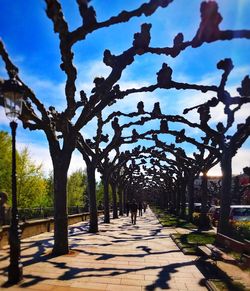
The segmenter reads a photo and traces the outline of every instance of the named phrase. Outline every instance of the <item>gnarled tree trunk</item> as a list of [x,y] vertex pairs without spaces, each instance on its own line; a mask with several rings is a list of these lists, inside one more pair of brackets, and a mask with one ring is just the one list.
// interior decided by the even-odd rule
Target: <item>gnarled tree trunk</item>
[[188,189],[188,208],[189,206],[188,213],[188,217],[190,222],[194,221],[193,220],[194,204],[194,177],[192,176],[190,177],[189,178],[187,187]]
[[104,190],[104,223],[110,223],[110,216],[109,199],[109,180],[106,174],[104,172],[103,177],[103,181],[102,179]]
[[175,206],[176,210],[176,215],[179,216],[180,214],[180,208],[181,196],[181,192],[182,188],[181,190],[181,185],[179,185],[178,188],[176,195],[176,208]]
[[87,167],[88,187],[89,205],[90,219],[89,228],[89,232],[94,233],[98,232],[98,218],[96,200],[96,186],[95,173],[95,169],[96,169],[93,163],[89,162],[91,163],[87,163]]
[[180,215],[182,218],[186,218],[186,195],[185,191],[186,187],[186,182],[184,179],[183,182],[181,184],[181,208]]
[[207,214],[208,208],[207,206],[208,204],[207,184],[207,172],[203,172],[201,188],[201,212],[199,222],[199,228],[201,229],[205,229],[209,228],[209,222]]
[[232,176],[232,156],[230,147],[228,147],[224,146],[221,163],[222,177],[221,202],[220,200],[220,204],[221,207],[220,212],[220,218],[218,228],[218,232],[219,232],[226,235],[229,233],[229,220],[230,208],[232,196],[231,186]]
[[56,157],[53,157],[54,179],[54,239],[53,254],[58,255],[68,254],[68,223],[67,200],[67,174],[71,155],[69,156],[63,155],[61,154]]
[[118,187],[119,204],[119,215],[122,216],[123,214],[123,194],[122,189],[120,184]]
[[113,217],[114,219],[118,218],[117,204],[117,200],[116,185],[115,183],[111,183],[112,192],[113,208]]

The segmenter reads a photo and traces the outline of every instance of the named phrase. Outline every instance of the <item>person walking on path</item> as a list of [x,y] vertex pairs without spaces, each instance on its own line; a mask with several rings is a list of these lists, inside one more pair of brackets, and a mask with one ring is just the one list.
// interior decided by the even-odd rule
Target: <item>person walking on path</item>
[[139,201],[138,206],[139,212],[139,216],[142,216],[142,212],[143,206],[141,201]]
[[136,222],[137,214],[138,206],[135,200],[136,199],[133,199],[131,205],[130,203],[131,218],[132,224],[134,224],[135,226]]

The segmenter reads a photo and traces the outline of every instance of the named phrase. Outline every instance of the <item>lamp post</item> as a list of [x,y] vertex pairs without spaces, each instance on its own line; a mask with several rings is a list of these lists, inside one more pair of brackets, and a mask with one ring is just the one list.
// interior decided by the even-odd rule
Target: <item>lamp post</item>
[[10,259],[10,264],[8,270],[8,282],[13,284],[17,283],[21,281],[23,277],[22,265],[20,257],[21,251],[21,243],[20,245],[21,232],[18,219],[17,198],[16,173],[16,135],[17,123],[16,121],[22,110],[23,90],[22,85],[15,77],[5,81],[1,87],[1,92],[4,98],[4,105],[6,116],[10,119],[10,123],[12,138],[12,203],[11,222],[9,230]]

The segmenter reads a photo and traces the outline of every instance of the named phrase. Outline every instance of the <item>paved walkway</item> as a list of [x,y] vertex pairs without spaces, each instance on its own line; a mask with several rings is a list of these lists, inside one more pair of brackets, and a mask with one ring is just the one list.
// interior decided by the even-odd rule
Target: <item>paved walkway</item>
[[[130,218],[125,216],[118,219],[112,219],[110,224],[100,223],[99,233],[95,234],[86,233],[86,223],[78,223],[69,228],[71,253],[63,256],[53,257],[49,256],[53,243],[52,233],[46,233],[26,239],[22,241],[22,255],[24,279],[21,284],[10,287],[6,290],[22,290],[26,288],[30,290],[59,290],[63,291],[98,290],[129,290],[133,291],[170,289],[171,290],[188,290],[192,291],[207,290],[203,285],[204,277],[196,267],[195,262],[196,256],[185,256],[177,247],[168,235],[175,230],[162,228],[155,216],[149,208],[143,216],[139,217],[136,225],[131,225]],[[7,250],[0,250],[0,285],[7,280],[6,268],[9,264]]]

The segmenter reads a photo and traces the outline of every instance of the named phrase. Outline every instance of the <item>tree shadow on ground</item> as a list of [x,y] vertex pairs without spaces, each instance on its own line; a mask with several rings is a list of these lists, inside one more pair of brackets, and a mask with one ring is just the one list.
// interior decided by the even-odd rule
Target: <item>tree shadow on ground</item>
[[75,250],[79,252],[79,253],[83,253],[87,255],[91,255],[100,256],[95,260],[106,260],[114,258],[143,258],[147,256],[148,255],[162,255],[170,253],[179,253],[182,251],[178,250],[174,250],[155,252],[151,252],[151,248],[150,250],[147,246],[140,246],[136,248],[141,248],[144,252],[145,253],[137,254],[113,254],[105,252],[93,252],[76,248]]
[[[169,286],[168,281],[170,281],[171,277],[171,274],[177,273],[180,268],[182,267],[196,265],[194,261],[190,261],[188,262],[176,263],[170,264],[166,266],[162,267],[158,275],[158,277],[156,281],[149,285],[145,286],[145,290],[150,290],[148,291],[155,290],[156,288],[165,289],[169,289],[173,287]],[[204,286],[204,282],[202,280],[199,285]]]
[[[64,262],[49,262],[57,267],[56,268],[66,270],[63,274],[58,276],[57,280],[69,281],[75,279],[87,278],[96,277],[110,277],[115,278],[116,276],[120,277],[122,275],[130,274],[135,272],[146,271],[153,271],[158,270],[159,272],[156,280],[149,285],[145,286],[145,290],[154,290],[158,288],[163,289],[170,289],[171,287],[168,282],[170,281],[172,275],[177,273],[183,267],[195,265],[195,261],[188,261],[190,262],[175,263],[164,266],[150,266],[138,268],[131,266],[131,268],[126,267],[124,268],[104,267],[98,268],[99,267],[89,268],[83,268],[75,267],[73,268],[69,266]],[[25,278],[31,281],[20,284],[20,288],[26,288],[51,278],[38,276],[26,275]],[[200,284],[202,286],[204,282],[201,279]]]
[[[38,262],[45,261],[52,257],[51,252],[47,251],[52,249],[53,244],[52,243],[53,239],[42,239],[44,240],[36,241],[30,241],[26,240],[25,243],[22,243],[21,258],[21,262],[23,266],[27,266]],[[22,253],[28,250],[33,249],[31,248],[36,248],[36,250],[34,253],[25,255]],[[8,267],[3,268],[3,272],[7,272]],[[9,258],[9,255],[5,257],[5,259]],[[9,254],[9,249],[8,252]]]
[[[148,290],[153,290],[153,288],[168,286],[168,282],[171,278],[171,274],[178,272],[181,267],[194,264],[194,262],[189,262],[177,263],[164,266],[136,266],[109,267],[109,265],[103,267],[103,264],[99,265],[101,261],[107,261],[117,257],[119,261],[122,257],[135,259],[134,264],[136,265],[136,258],[144,258],[150,255],[151,259],[154,255],[160,256],[169,253],[180,253],[180,250],[175,249],[166,251],[154,251],[145,244],[144,246],[143,241],[169,238],[169,235],[160,235],[161,228],[157,227],[156,229],[149,230],[147,234],[128,234],[128,237],[124,231],[120,235],[111,235],[112,230],[122,230],[129,229],[122,220],[122,227],[117,226],[113,229],[112,224],[110,229],[102,231],[96,234],[89,234],[87,228],[87,223],[85,222],[78,226],[69,227],[70,248],[80,253],[90,256],[97,256],[96,261],[96,266],[92,267],[81,267],[68,265],[63,256],[58,257],[59,259],[54,260],[54,256],[48,253],[48,248],[52,249],[53,237],[39,241],[26,240],[24,246],[23,251],[32,247],[37,248],[35,253],[22,255],[22,259],[28,259],[22,264],[25,266],[32,265],[41,262],[45,262],[58,269],[64,270],[61,272],[57,271],[55,272],[56,278],[52,278],[49,273],[40,274],[38,275],[24,274],[24,278],[26,281],[20,284],[20,288],[24,288],[35,285],[40,282],[48,280],[62,280],[66,281],[83,278],[100,277],[109,278],[110,276],[118,278],[120,275],[143,271],[156,271],[158,274],[158,279],[150,285],[147,286]],[[138,242],[138,241],[143,242],[139,245],[134,248],[141,249],[142,253],[137,254],[131,253],[119,254],[110,253],[108,250],[104,251],[103,247],[110,246],[111,242],[114,245],[119,247],[119,243],[126,242]],[[95,235],[98,240],[100,233],[103,237],[107,237],[107,242],[100,244],[86,244],[86,239],[91,238]],[[100,246],[101,253],[92,252],[82,248],[85,246]],[[136,232],[138,228],[132,228],[130,229],[135,229]],[[84,244],[80,242],[84,240]],[[149,225],[150,221],[146,224]]]

